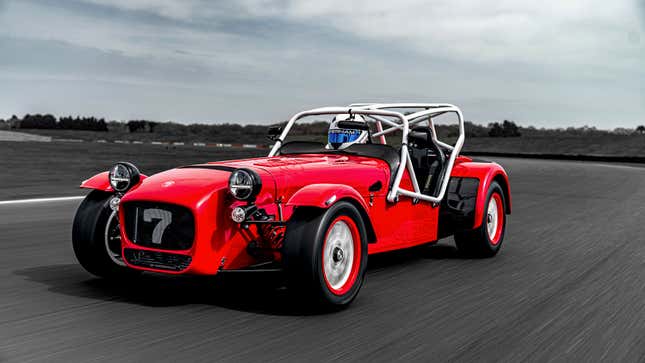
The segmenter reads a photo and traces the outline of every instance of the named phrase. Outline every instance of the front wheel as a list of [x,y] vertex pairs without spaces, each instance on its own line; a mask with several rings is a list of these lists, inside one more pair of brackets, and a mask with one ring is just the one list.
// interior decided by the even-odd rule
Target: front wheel
[[367,265],[367,250],[366,229],[359,212],[351,203],[340,202],[324,211],[314,208],[298,208],[287,225],[283,249],[283,259],[290,286],[307,297],[312,298],[323,305],[335,307],[344,307],[353,301],[362,286]]
[[139,274],[139,271],[126,267],[121,254],[121,241],[118,214],[110,208],[109,201],[113,198],[111,194],[95,190],[87,195],[77,210],[73,225],[72,238],[73,249],[77,259],[84,269],[97,276],[107,278],[120,278],[133,276]]
[[455,233],[454,237],[458,249],[465,254],[474,257],[491,257],[497,254],[501,247],[504,238],[506,223],[505,203],[503,190],[497,182],[492,182],[488,189],[484,212],[480,227],[472,230],[462,231]]

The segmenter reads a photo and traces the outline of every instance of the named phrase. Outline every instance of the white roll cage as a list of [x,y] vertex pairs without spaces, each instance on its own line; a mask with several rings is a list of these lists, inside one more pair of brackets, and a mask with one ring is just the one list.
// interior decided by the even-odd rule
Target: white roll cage
[[[291,117],[273,146],[268,156],[275,156],[295,122],[304,117],[325,115],[348,114],[365,115],[376,123],[377,131],[370,136],[380,139],[381,144],[385,144],[385,135],[399,130],[402,130],[402,137],[400,163],[395,175],[395,179],[387,196],[388,202],[396,202],[399,195],[407,196],[416,199],[439,204],[444,198],[455,160],[459,154],[463,145],[465,136],[463,116],[459,108],[450,104],[422,103],[356,103],[346,107],[326,107],[309,110],[298,113]],[[420,192],[414,169],[408,153],[408,137],[410,126],[427,120],[432,131],[431,136],[434,142],[444,148],[451,150],[443,177],[438,195],[434,196],[426,195]],[[450,145],[438,140],[432,118],[447,113],[457,113],[459,128],[459,135],[454,145]],[[407,167],[413,187],[412,191],[400,187],[401,180]],[[387,109],[422,109],[421,111],[405,114]],[[399,123],[390,120],[395,118]],[[382,128],[384,123],[387,128]]]

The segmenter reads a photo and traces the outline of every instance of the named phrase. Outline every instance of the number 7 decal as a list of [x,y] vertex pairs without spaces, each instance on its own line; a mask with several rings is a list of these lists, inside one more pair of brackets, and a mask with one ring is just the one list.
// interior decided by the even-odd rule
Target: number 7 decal
[[144,211],[143,218],[144,222],[152,222],[153,219],[159,220],[154,229],[152,235],[152,243],[157,244],[161,244],[163,234],[166,228],[171,224],[172,220],[172,214],[170,211],[159,209],[145,209]]

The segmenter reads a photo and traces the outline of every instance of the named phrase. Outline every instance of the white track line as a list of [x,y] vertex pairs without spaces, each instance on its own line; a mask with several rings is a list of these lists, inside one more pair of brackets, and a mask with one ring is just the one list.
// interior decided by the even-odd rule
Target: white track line
[[66,201],[77,200],[85,198],[85,196],[72,196],[70,197],[45,198],[24,199],[20,200],[12,200],[0,201],[0,205],[22,204],[33,203],[44,203],[49,202]]

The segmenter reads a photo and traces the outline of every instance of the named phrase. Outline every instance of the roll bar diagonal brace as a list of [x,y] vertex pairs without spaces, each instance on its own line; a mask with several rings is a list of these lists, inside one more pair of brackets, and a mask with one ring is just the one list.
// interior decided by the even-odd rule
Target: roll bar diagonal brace
[[[440,203],[445,195],[455,160],[462,148],[465,136],[463,116],[459,108],[450,104],[424,103],[364,103],[341,107],[326,107],[303,111],[292,116],[285,126],[280,136],[276,141],[268,156],[275,156],[295,122],[303,117],[314,116],[344,114],[353,114],[366,116],[377,123],[377,132],[373,133],[372,137],[377,138],[384,142],[383,136],[401,130],[402,133],[400,163],[395,175],[395,179],[387,196],[388,202],[396,202],[400,195],[424,201],[435,203]],[[437,195],[426,195],[421,193],[417,181],[414,169],[408,153],[408,138],[410,126],[423,121],[428,121],[432,130],[432,138],[435,143],[451,151],[439,191]],[[432,117],[445,113],[454,113],[458,116],[459,130],[459,135],[454,145],[447,144],[437,139]],[[413,190],[409,190],[399,187],[406,167],[412,182]],[[422,109],[416,112],[405,114],[395,110],[407,109]]]

